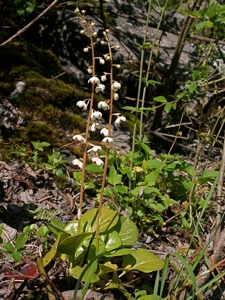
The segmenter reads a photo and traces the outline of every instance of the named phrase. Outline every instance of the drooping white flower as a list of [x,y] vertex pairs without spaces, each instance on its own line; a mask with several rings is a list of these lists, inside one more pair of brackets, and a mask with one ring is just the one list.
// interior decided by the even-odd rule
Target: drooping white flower
[[94,121],[94,123],[90,125],[89,129],[91,132],[95,132],[96,130],[96,124]]
[[95,145],[97,146],[94,146],[86,152],[90,153],[93,152],[95,153],[101,150],[103,148],[101,146]]
[[79,159],[75,159],[72,161],[73,165],[78,166],[81,170],[83,168],[83,164]]
[[107,78],[105,74],[101,76],[101,81],[103,82],[107,80]]
[[88,74],[92,74],[92,69],[89,67],[87,70]]
[[99,85],[100,83],[100,81],[98,77],[96,76],[91,77],[88,81],[88,83],[95,84]]
[[79,8],[76,8],[74,12],[76,13],[80,13],[80,12]]
[[86,31],[82,29],[81,31],[80,29],[80,34],[84,34],[85,32]]
[[73,140],[74,140],[81,143],[86,143],[86,139],[82,136],[80,135],[75,135],[73,136]]
[[91,118],[92,121],[94,121],[102,118],[102,113],[99,111],[92,111]]
[[87,53],[89,50],[89,49],[90,48],[86,47],[82,49],[84,50],[83,51]]
[[102,143],[107,144],[113,144],[114,142],[113,138],[109,137],[105,137],[102,141]]
[[111,87],[114,92],[115,90],[115,92],[121,88],[121,84],[119,82],[115,81],[112,85],[112,87]]
[[93,162],[98,166],[104,165],[104,162],[98,157],[93,157],[92,159],[92,163]]
[[98,84],[95,89],[96,94],[97,93],[102,92],[105,90],[105,85],[101,84]]
[[116,120],[115,121],[115,125],[119,125],[122,123],[120,122],[125,122],[126,121],[126,117],[122,116],[118,116]]
[[106,128],[102,128],[100,132],[102,134],[107,137],[109,134],[109,130]]
[[92,36],[95,37],[97,36],[97,32],[96,31],[92,33]]
[[115,92],[113,96],[113,98],[116,102],[119,98],[119,97],[118,93]]
[[82,108],[83,111],[87,110],[87,105],[85,101],[84,101],[81,100],[77,102],[76,105],[81,108]]
[[105,64],[105,61],[102,57],[100,60],[99,58],[99,63],[103,65]]
[[121,66],[122,65],[118,64],[113,65],[118,69],[122,68],[121,67]]
[[110,106],[104,101],[100,101],[98,104],[98,108],[101,109],[101,108],[105,111],[110,109]]

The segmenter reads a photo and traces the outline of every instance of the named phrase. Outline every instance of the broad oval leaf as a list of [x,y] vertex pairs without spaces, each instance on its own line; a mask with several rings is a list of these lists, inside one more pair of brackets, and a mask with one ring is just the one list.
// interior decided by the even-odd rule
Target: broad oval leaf
[[109,234],[101,236],[101,238],[103,241],[105,245],[107,251],[109,251],[119,248],[121,245],[121,239],[119,233],[117,231],[113,231],[109,233]]
[[[106,206],[103,206],[102,208],[100,222],[100,231],[98,232],[102,233],[109,230],[115,226],[118,222],[119,218],[118,213],[117,211],[113,210]],[[85,213],[81,218],[81,228],[83,232],[95,232],[96,230],[98,213],[98,209],[97,208],[93,208]]]
[[91,235],[91,233],[84,233],[74,236],[70,236],[61,241],[58,245],[58,247],[57,251],[63,254],[66,254],[72,257],[74,257],[76,251],[81,242],[85,239]]
[[163,260],[162,260],[154,254],[149,251],[145,249],[139,249],[134,251],[133,252],[133,253],[125,256],[123,262],[123,267],[124,269],[137,270],[142,272],[147,273],[155,271],[160,270],[163,268],[164,264]]
[[120,217],[121,227],[119,233],[120,238],[122,243],[122,245],[133,245],[138,239],[138,235],[139,235],[137,227],[133,221],[123,216]]
[[152,98],[155,99],[153,100],[157,102],[166,103],[167,102],[166,98],[163,96],[159,96]]

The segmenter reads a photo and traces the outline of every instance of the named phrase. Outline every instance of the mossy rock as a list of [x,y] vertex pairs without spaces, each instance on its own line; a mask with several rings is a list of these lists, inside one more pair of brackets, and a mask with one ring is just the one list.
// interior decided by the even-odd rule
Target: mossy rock
[[[72,80],[70,75],[69,79],[69,83],[64,81],[61,76],[57,75],[63,74],[63,70],[57,57],[49,50],[40,49],[29,43],[20,41],[10,43],[0,49],[1,70],[0,75],[0,94],[2,98],[7,98],[15,88],[15,84],[19,81],[25,82],[26,88],[24,92],[20,94],[15,103],[15,104],[22,113],[22,117],[24,120],[23,127],[7,136],[3,137],[3,143],[1,143],[1,153],[16,150],[22,145],[26,145],[29,148],[30,141],[45,141],[51,143],[53,147],[59,147],[72,141],[72,135],[80,132],[84,132],[86,127],[85,116],[82,116],[80,110],[76,105],[77,101],[83,99],[90,97],[90,93],[86,92],[75,84]],[[16,143],[10,144],[13,140]],[[5,152],[3,148],[8,149]]]

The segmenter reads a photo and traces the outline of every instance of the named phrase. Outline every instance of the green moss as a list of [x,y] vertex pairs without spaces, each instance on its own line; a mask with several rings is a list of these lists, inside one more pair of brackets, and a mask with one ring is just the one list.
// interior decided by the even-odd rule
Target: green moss
[[32,122],[32,123],[28,125],[27,132],[27,136],[30,141],[37,141],[35,140],[43,141],[47,142],[52,143],[52,138],[53,134],[52,130],[49,125],[45,122],[39,121],[35,122]]

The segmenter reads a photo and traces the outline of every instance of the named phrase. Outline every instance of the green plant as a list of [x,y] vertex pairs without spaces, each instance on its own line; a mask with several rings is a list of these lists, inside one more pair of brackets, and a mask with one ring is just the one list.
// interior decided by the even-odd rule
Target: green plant
[[[103,205],[101,213],[101,220],[98,226],[98,209],[92,209],[81,216],[80,223],[80,233],[77,232],[78,226],[78,220],[72,221],[67,224],[63,223],[57,219],[53,219],[47,226],[56,236],[56,240],[50,251],[43,257],[43,265],[46,266],[56,257],[60,257],[69,261],[69,274],[78,280],[75,291],[74,298],[76,300],[76,293],[81,282],[85,283],[82,294],[83,297],[90,283],[97,288],[100,287],[104,290],[117,288],[123,292],[127,297],[131,297],[124,286],[124,280],[128,274],[135,270],[146,273],[152,272],[163,268],[163,261],[152,253],[145,249],[132,250],[130,247],[138,240],[138,231],[136,225],[129,219],[118,215],[117,211],[111,209]],[[99,226],[99,242],[96,241],[96,230]],[[97,243],[99,248],[97,249]]]
[[[109,30],[104,31],[101,44],[107,46],[107,52],[101,57],[95,57],[95,37],[97,36],[94,23],[89,24],[85,16],[85,11],[76,10],[84,27],[81,31],[82,34],[87,33],[90,39],[90,45],[84,48],[84,52],[89,52],[91,49],[92,63],[87,72],[93,76],[87,81],[92,85],[91,97],[77,102],[77,106],[84,111],[88,110],[86,130],[84,136],[77,134],[73,137],[75,142],[82,145],[83,153],[83,159],[74,159],[73,164],[82,170],[79,172],[74,172],[74,177],[80,186],[80,198],[77,216],[77,220],[69,223],[67,225],[56,219],[52,220],[48,227],[56,236],[56,240],[50,251],[43,257],[43,265],[46,266],[56,257],[66,258],[69,262],[69,269],[70,275],[77,279],[77,282],[73,299],[76,299],[76,295],[82,281],[84,285],[81,298],[82,300],[90,284],[101,287],[102,290],[107,289],[119,289],[129,298],[131,297],[125,287],[122,278],[134,270],[148,273],[163,268],[163,261],[146,249],[131,250],[131,246],[137,241],[138,236],[138,232],[137,228],[133,222],[127,218],[120,216],[116,210],[103,205],[103,201],[105,193],[108,174],[108,182],[115,188],[122,187],[121,180],[122,176],[117,174],[115,169],[112,164],[108,173],[108,169],[112,155],[110,149],[113,143],[113,139],[111,135],[112,117],[116,117],[115,124],[118,126],[122,122],[127,121],[125,117],[118,113],[113,113],[113,101],[118,100],[119,96],[117,91],[121,88],[121,84],[114,80],[114,67],[118,68],[118,65],[113,64],[113,50],[118,48],[118,46],[111,46],[108,38]],[[95,94],[105,91],[105,86],[102,82],[106,81],[109,77],[110,87],[110,99],[98,102],[98,108],[108,112],[109,110],[107,127],[101,128],[101,133],[104,137],[102,141],[104,145],[104,151],[100,145],[95,145],[89,141],[89,131],[95,131],[99,126],[99,121],[102,117],[102,113],[94,108],[94,102]],[[94,208],[83,214],[82,212],[84,193],[86,189],[95,187],[92,182],[85,182],[87,172],[95,173],[102,177],[99,191],[97,196],[98,202],[98,208]],[[108,65],[108,71],[101,76],[101,81],[96,75],[96,61],[103,65]],[[88,164],[88,159],[92,160],[92,164]]]
[[25,250],[24,247],[26,244],[28,239],[28,235],[25,233],[21,233],[17,238],[15,242],[15,244],[11,241],[0,244],[0,252],[2,252],[7,253],[10,258],[17,262],[22,260],[22,254]]

